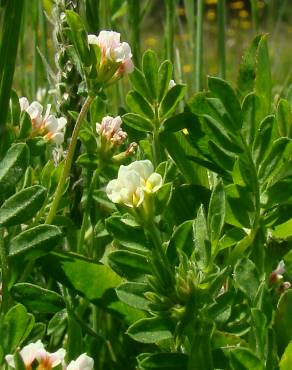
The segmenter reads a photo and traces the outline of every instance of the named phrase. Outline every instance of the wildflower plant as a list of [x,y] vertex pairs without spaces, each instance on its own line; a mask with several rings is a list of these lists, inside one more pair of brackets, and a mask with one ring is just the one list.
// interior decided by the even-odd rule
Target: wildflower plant
[[[272,86],[266,34],[256,36],[241,62],[236,90],[225,79],[209,76],[205,90],[188,93],[171,61],[161,61],[154,51],[147,49],[135,67],[131,47],[118,32],[111,30],[91,31],[95,21],[88,14],[98,2],[88,0],[80,11],[78,1],[56,0],[54,17],[62,21],[57,33],[57,86],[51,86],[56,96],[47,106],[11,91],[5,140],[0,149],[0,256],[1,262],[0,367],[4,369],[30,370],[155,369],[183,370],[244,369],[288,369],[291,362],[291,234],[291,166],[292,162],[291,103],[285,96],[272,98]],[[167,55],[173,56],[173,15],[169,1],[167,7]],[[118,106],[113,107],[114,96],[128,88]],[[127,8],[140,14],[137,25],[143,20],[139,8],[130,1]],[[121,78],[128,76],[127,84],[121,85]],[[196,85],[201,86],[201,76],[196,76]],[[201,17],[203,3],[198,1]]]

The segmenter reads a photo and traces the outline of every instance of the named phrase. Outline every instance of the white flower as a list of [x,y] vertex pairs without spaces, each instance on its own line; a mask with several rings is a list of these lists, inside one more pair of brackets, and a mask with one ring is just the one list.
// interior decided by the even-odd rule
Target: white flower
[[[36,358],[39,352],[44,350],[44,346],[42,342],[39,340],[37,342],[28,344],[28,345],[23,347],[20,352],[20,356],[21,356],[25,366],[29,369],[31,365]],[[15,368],[14,356],[10,354],[5,356],[5,358],[9,366]]]
[[108,141],[112,143],[114,145],[119,145],[123,143],[127,137],[127,133],[122,130],[121,127],[122,121],[120,116],[115,117],[107,116],[102,119],[101,124],[97,123],[96,124],[96,131]]
[[170,89],[176,85],[175,81],[172,79],[171,79],[169,83],[169,89]]
[[39,364],[39,368],[43,370],[50,370],[54,367],[61,364],[64,365],[64,360],[66,353],[65,349],[62,348],[53,353],[51,353],[47,352],[44,348],[37,351],[36,358]]
[[67,367],[67,370],[92,370],[94,365],[94,362],[92,358],[88,356],[84,353],[85,354],[81,354],[75,361],[71,361]]
[[54,141],[55,144],[58,145],[62,144],[64,140],[63,130],[67,123],[67,120],[63,117],[57,118],[52,114],[50,114],[51,107],[50,103],[47,108],[45,113],[43,117],[43,107],[38,101],[34,101],[30,105],[27,98],[23,97],[19,99],[21,111],[26,111],[29,115],[31,119],[32,125],[34,132],[43,135],[46,139]]
[[88,43],[99,46],[101,50],[103,58],[112,62],[121,63],[118,72],[119,76],[125,73],[130,73],[133,71],[134,67],[132,60],[132,54],[131,49],[128,43],[124,42],[120,43],[120,33],[112,31],[108,31],[102,30],[98,36],[90,34],[88,36]]
[[139,207],[142,203],[145,197],[145,193],[155,193],[162,185],[162,178],[160,174],[153,172],[154,170],[152,163],[148,160],[144,160],[140,161],[136,161],[127,166],[121,165],[118,172],[118,178],[110,181],[106,188],[107,195],[112,202],[124,204],[129,207]]
[[283,274],[285,273],[285,264],[283,260],[281,260],[278,264],[276,268],[273,272],[273,273],[277,275],[277,277],[281,279],[283,278]]

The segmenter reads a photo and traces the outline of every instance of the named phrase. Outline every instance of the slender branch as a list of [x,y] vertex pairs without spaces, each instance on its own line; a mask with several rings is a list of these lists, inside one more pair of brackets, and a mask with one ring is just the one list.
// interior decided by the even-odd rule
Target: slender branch
[[66,181],[69,175],[76,146],[79,132],[81,125],[92,102],[93,98],[94,97],[88,96],[84,103],[80,112],[77,119],[74,129],[69,147],[67,156],[66,157],[63,171],[55,193],[54,199],[51,206],[49,213],[46,220],[46,224],[51,224],[56,214],[58,207],[60,201],[63,194],[64,189]]
[[8,289],[9,273],[9,268],[7,252],[4,241],[4,229],[0,227],[0,254],[1,262],[2,284],[2,296],[1,309],[1,313],[4,314],[8,311],[9,303],[9,293]]

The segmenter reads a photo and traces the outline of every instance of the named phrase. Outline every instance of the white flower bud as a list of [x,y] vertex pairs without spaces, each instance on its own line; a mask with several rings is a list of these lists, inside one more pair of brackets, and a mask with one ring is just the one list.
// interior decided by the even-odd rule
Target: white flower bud
[[[21,349],[20,354],[25,366],[29,369],[31,365],[36,358],[38,354],[39,351],[43,351],[44,347],[43,343],[39,340],[37,342],[28,344]],[[11,354],[5,356],[5,358],[9,366],[15,368],[14,356]]]
[[81,354],[76,360],[70,362],[68,366],[67,365],[67,370],[92,370],[94,366],[94,362],[93,359],[85,354]]

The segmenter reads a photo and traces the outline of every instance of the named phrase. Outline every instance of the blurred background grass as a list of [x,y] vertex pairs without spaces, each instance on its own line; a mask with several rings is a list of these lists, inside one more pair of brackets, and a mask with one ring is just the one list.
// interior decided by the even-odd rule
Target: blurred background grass
[[[48,83],[48,71],[43,61],[47,61],[52,70],[56,72],[54,42],[52,33],[56,27],[52,12],[55,3],[69,3],[81,13],[89,31],[98,33],[100,29],[112,29],[122,33],[122,38],[130,43],[136,58],[136,65],[139,65],[141,53],[148,48],[155,49],[161,59],[171,56],[175,66],[175,79],[188,83],[188,94],[194,91],[195,56],[194,51],[194,46],[197,0],[88,0],[80,1],[58,0],[31,0],[25,2],[19,51],[15,73],[14,85],[20,95],[25,95],[32,99],[42,100],[49,90],[53,93],[53,82]],[[292,82],[291,46],[292,28],[292,0],[225,0],[225,15],[226,75],[226,79],[235,83],[242,54],[257,33],[268,33],[273,80],[275,93],[282,93]],[[218,0],[205,0],[203,14],[203,48],[202,61],[203,87],[206,81],[205,75],[219,75],[218,44]],[[124,88],[124,83],[119,91],[121,96]],[[140,19],[136,18],[139,11]]]

